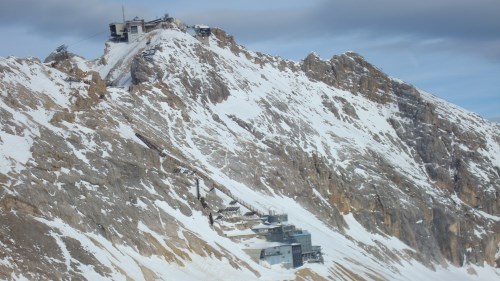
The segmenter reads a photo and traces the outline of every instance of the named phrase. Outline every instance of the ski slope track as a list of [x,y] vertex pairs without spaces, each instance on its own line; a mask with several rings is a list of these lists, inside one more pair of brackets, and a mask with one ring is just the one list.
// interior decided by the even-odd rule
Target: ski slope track
[[[468,280],[500,280],[500,126],[381,72],[356,53],[347,53],[323,60],[313,53],[298,63],[248,50],[220,29],[214,29],[207,46],[175,26],[154,30],[133,43],[107,43],[103,57],[91,62],[71,54],[67,59],[43,63],[33,58],[0,57],[0,279],[15,280]],[[231,200],[222,190],[266,214],[270,208],[288,214],[290,223],[311,233],[313,245],[321,245],[325,263],[308,263],[294,270],[257,261],[245,251],[257,239],[243,222],[218,219],[212,227],[207,216],[228,205]],[[203,207],[196,195],[196,179],[207,205]]]

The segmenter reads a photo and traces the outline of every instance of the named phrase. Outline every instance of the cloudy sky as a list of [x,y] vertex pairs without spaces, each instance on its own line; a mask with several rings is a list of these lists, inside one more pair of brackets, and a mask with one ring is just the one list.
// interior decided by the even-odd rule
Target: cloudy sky
[[500,117],[500,0],[421,0],[417,1],[397,0],[263,0],[244,1],[224,0],[172,0],[168,1],[150,0],[143,1],[133,0],[0,0],[0,31],[3,36],[0,46],[0,56],[36,56],[43,60],[53,49],[62,44],[67,44],[70,51],[91,59],[101,56],[108,33],[108,23],[122,20],[121,6],[125,5],[126,18],[138,16],[149,19],[160,17],[166,12],[190,24],[201,23],[220,27],[235,36],[236,40],[250,49],[297,60],[314,51],[324,59],[346,51],[355,51],[390,75],[407,81],[422,89],[488,118]]

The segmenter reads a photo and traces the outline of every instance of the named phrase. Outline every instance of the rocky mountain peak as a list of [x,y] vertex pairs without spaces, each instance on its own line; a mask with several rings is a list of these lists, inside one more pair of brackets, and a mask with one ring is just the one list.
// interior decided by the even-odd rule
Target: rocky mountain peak
[[335,55],[328,61],[321,60],[317,55],[311,54],[304,59],[302,66],[302,70],[306,73],[309,78],[322,82],[328,85],[348,91],[354,94],[361,94],[373,101],[383,104],[392,101],[391,96],[393,93],[393,83],[399,84],[391,79],[385,74],[365,60],[362,56],[353,52],[347,52],[341,55]]

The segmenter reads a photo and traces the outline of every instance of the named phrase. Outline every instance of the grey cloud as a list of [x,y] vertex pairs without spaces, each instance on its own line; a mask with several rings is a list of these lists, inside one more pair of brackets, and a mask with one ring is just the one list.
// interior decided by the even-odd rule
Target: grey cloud
[[[63,36],[87,36],[102,31],[106,31],[108,23],[114,21],[121,20],[122,16],[121,8],[121,4],[96,0],[88,0],[84,1],[74,0],[18,0],[14,1],[0,1],[0,23],[4,26],[18,26],[28,28],[33,33],[37,33],[44,36],[58,37]],[[145,14],[144,10],[134,9]]]
[[303,35],[337,34],[357,30],[373,31],[387,33],[406,33],[417,34],[428,37],[453,37],[483,39],[500,38],[500,17],[498,11],[500,11],[500,1],[496,0],[424,0],[416,1],[394,0],[338,0],[330,1],[322,0],[308,8],[279,8],[270,9],[263,5],[261,10],[225,10],[215,6],[212,11],[185,15],[189,19],[195,18],[223,24],[241,29],[247,32],[262,33],[267,36],[273,31],[275,35],[281,30],[295,34],[294,30],[301,31],[309,31]]
[[417,1],[383,0],[374,1],[360,0],[340,0],[338,1],[323,1],[313,13],[317,18],[316,23],[322,23],[318,26],[326,25],[332,30],[336,31],[340,29],[353,29],[358,28],[388,32],[407,32],[434,37],[455,37],[476,39],[480,38],[484,39],[499,38],[500,22],[498,11],[500,11],[500,0],[478,0],[474,1],[466,0],[423,0]]
[[[457,51],[479,54],[488,59],[500,60],[500,15],[500,0],[423,0],[417,1],[395,0],[311,0],[307,5],[287,4],[283,1],[264,4],[261,0],[250,9],[242,4],[228,4],[228,0],[208,2],[199,0],[171,5],[194,7],[188,9],[184,8],[185,14],[174,14],[190,24],[203,23],[221,27],[230,33],[236,35],[238,41],[246,44],[267,41],[283,42],[315,40],[319,38],[329,38],[355,34],[365,42],[391,37],[403,37],[399,45],[402,49],[407,45],[416,44],[411,48],[424,48],[437,50],[450,48]],[[22,26],[29,29],[33,33],[54,37],[69,36],[81,37],[107,30],[107,24],[112,21],[121,20],[121,3],[114,0],[25,0],[7,1],[0,1],[0,23],[4,26]],[[150,18],[160,5],[159,1],[138,2],[143,8],[133,7],[127,10],[128,18],[136,15]],[[398,41],[387,44],[383,44],[379,47],[398,48]],[[432,44],[422,46],[422,42],[437,40]],[[137,3],[130,0],[125,3]]]
[[[292,9],[286,9],[264,10],[260,11],[254,10],[249,11],[235,10],[227,10],[223,9],[209,12],[189,13],[178,15],[180,18],[188,23],[203,23],[219,27],[227,31],[238,35],[247,39],[264,40],[277,37],[285,37],[290,36],[290,33],[299,33],[304,28],[299,28],[302,24],[297,23],[306,19],[303,11]],[[310,28],[309,23],[302,26]]]
[[310,40],[315,38],[340,36],[355,34],[365,38],[367,43],[371,39],[376,40],[381,37],[407,37],[402,39],[402,45],[412,42],[421,46],[423,42],[436,41],[426,46],[427,50],[446,50],[450,48],[457,51],[475,53],[489,59],[500,60],[500,17],[498,13],[500,9],[500,1],[496,0],[425,0],[415,1],[393,0],[337,0],[333,1],[319,0],[312,8],[266,9],[264,4],[261,10],[244,11],[238,10],[222,10],[215,7],[210,12],[181,15],[184,19],[202,21],[209,24],[221,26],[229,32],[237,35],[238,39],[244,42],[275,40]]

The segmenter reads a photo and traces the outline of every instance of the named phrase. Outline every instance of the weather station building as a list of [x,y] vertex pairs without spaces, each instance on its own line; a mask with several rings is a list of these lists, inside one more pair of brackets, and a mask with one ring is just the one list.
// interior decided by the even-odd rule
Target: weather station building
[[186,27],[189,33],[203,44],[209,46],[209,38],[212,34],[212,30],[209,26],[203,25],[185,26],[180,20],[172,18],[166,13],[164,17],[149,21],[136,17],[132,20],[125,20],[125,14],[124,17],[123,22],[115,22],[109,24],[110,32],[110,41],[117,42],[133,42],[147,33],[159,28],[167,28],[170,26],[176,26],[186,33]]
[[209,45],[209,38],[211,34],[211,29],[209,26],[203,25],[195,25],[194,28],[195,34],[195,38],[199,40],[202,43],[206,45]]
[[125,27],[125,23],[111,23],[109,24],[110,32],[110,40],[119,42],[123,41],[127,41],[127,35]]
[[145,32],[145,24],[144,20],[136,17],[132,20],[128,20],[123,23],[112,23],[109,25],[110,29],[110,40],[117,42],[132,42],[136,40],[142,36]]
[[135,41],[142,36],[145,32],[145,24],[144,20],[137,17],[133,18],[135,19],[126,22],[126,29],[128,32],[128,42],[132,42]]

